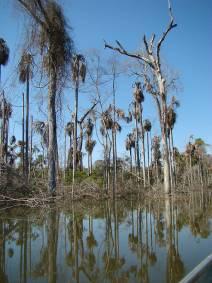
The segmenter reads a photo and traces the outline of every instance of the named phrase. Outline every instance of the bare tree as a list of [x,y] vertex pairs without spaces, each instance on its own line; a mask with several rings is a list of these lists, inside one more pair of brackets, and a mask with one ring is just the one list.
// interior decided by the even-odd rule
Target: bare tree
[[132,53],[127,51],[119,41],[116,41],[117,45],[115,47],[105,43],[105,47],[113,50],[121,54],[135,59],[141,62],[145,67],[149,69],[151,73],[157,84],[156,92],[153,88],[146,73],[144,73],[144,78],[147,85],[148,90],[152,95],[154,99],[158,109],[158,114],[160,123],[162,143],[163,149],[163,158],[164,180],[164,193],[170,193],[171,189],[170,183],[169,160],[168,148],[167,133],[167,84],[163,72],[161,64],[161,48],[171,30],[177,26],[174,22],[170,0],[168,0],[169,11],[170,17],[170,21],[165,31],[157,43],[155,45],[155,34],[153,34],[149,42],[144,34],[143,41],[146,52],[142,52]]

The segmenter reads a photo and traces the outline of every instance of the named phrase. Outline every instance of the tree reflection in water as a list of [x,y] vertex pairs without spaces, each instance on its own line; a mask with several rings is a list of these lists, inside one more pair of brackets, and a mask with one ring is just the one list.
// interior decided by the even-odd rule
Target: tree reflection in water
[[[174,283],[179,281],[193,266],[196,262],[188,262],[188,254],[192,255],[192,250],[184,246],[184,236],[189,234],[190,238],[197,250],[201,249],[202,255],[195,260],[200,260],[210,252],[205,247],[200,240],[204,239],[207,243],[207,247],[212,246],[210,219],[212,218],[212,209],[211,194],[195,194],[179,200],[169,197],[159,200],[146,200],[140,203],[134,200],[122,202],[107,201],[95,204],[90,202],[80,203],[75,202],[68,208],[61,209],[33,210],[20,208],[5,210],[0,217],[0,283],[15,282],[25,283],[30,282],[47,282],[51,283],[62,282],[168,282]],[[199,238],[199,243],[194,239]]]

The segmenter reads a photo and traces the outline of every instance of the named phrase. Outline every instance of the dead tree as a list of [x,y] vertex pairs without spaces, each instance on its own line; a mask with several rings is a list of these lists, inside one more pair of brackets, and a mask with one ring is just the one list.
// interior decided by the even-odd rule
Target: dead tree
[[[161,65],[161,48],[166,39],[168,34],[178,25],[175,24],[170,3],[170,0],[168,0],[169,12],[170,17],[170,21],[167,28],[156,44],[155,41],[156,35],[154,33],[149,42],[144,34],[143,41],[146,52],[136,52],[132,53],[126,50],[120,42],[116,40],[117,46],[108,45],[105,41],[105,47],[113,50],[121,54],[135,59],[142,63],[142,66],[144,66],[143,71],[144,78],[147,90],[152,96],[157,106],[159,119],[160,123],[161,133],[161,137],[163,149],[163,160],[164,182],[164,189],[165,193],[170,193],[171,189],[170,182],[169,161],[168,146],[167,116],[167,84]],[[144,70],[149,70],[152,77],[156,83],[156,89],[153,88],[150,78]]]

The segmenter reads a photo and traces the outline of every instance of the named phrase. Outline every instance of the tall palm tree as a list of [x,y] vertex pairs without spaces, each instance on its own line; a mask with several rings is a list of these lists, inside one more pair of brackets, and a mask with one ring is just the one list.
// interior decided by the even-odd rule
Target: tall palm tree
[[150,120],[146,119],[145,121],[144,119],[144,123],[143,125],[145,133],[146,131],[147,137],[146,135],[147,139],[147,157],[148,173],[148,183],[150,186],[150,157],[149,159],[150,153],[149,138],[149,134],[151,130],[152,126]]
[[91,161],[93,149],[96,143],[95,141],[92,141],[92,136],[94,125],[91,118],[88,118],[85,126],[85,130],[87,139],[86,143],[85,148],[88,154],[88,175],[90,176],[92,173],[92,159]]
[[109,135],[109,131],[112,130],[113,126],[113,120],[111,114],[111,109],[113,109],[109,106],[110,107],[103,112],[102,111],[101,118],[101,126],[100,131],[102,135],[105,139],[104,150],[105,168],[105,175],[106,185],[106,189],[107,193],[109,191],[110,181],[110,156],[111,144]]
[[86,142],[85,147],[86,150],[88,154],[88,175],[90,176],[92,173],[92,156],[93,150],[96,144],[96,141],[91,139],[90,137]]
[[49,134],[48,157],[48,184],[49,192],[53,195],[56,191],[56,164],[58,159],[57,136],[56,104],[56,96],[59,89],[64,86],[64,78],[67,78],[69,70],[73,49],[73,42],[70,37],[67,30],[67,24],[62,10],[55,0],[17,0],[30,16],[34,24],[29,25],[32,36],[32,40],[30,44],[33,48],[38,50],[42,57],[43,66],[48,78],[48,120]]
[[32,56],[31,54],[24,51],[21,57],[21,59],[19,65],[19,79],[21,83],[26,83],[26,126],[26,130],[25,135],[26,135],[25,139],[26,143],[25,152],[25,171],[26,177],[28,180],[29,166],[29,159],[28,155],[29,151],[29,82],[32,77]]
[[74,180],[76,168],[77,166],[77,135],[78,115],[78,100],[79,88],[80,78],[84,84],[86,73],[86,65],[84,56],[80,54],[75,54],[72,58],[72,63],[71,61],[72,69],[72,78],[75,85],[75,97],[74,116],[74,130],[73,149],[73,183],[74,185]]
[[[146,181],[145,164],[145,152],[144,135],[143,120],[142,115],[143,111],[142,102],[144,102],[144,97],[142,89],[141,84],[140,82],[135,82],[134,98],[134,100],[135,98],[136,108],[139,114],[138,121],[140,122],[141,132],[142,149],[143,165],[142,170],[143,168],[143,180],[144,188],[146,185]],[[139,153],[138,151],[137,156]]]
[[[70,153],[73,152],[73,144],[74,128],[74,123],[72,122],[68,122],[65,128],[65,136],[68,135],[69,139],[69,148],[68,163],[68,167],[71,169],[73,169],[73,155]],[[66,164],[65,165],[66,167]]]

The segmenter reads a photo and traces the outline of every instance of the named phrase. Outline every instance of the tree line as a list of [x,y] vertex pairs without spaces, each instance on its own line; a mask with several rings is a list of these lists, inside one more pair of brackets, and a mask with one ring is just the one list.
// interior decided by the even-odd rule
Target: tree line
[[[28,14],[32,22],[29,26],[25,44],[18,66],[19,81],[25,85],[26,89],[22,96],[22,139],[17,141],[15,136],[9,137],[9,124],[13,109],[11,104],[6,97],[5,92],[1,88],[0,105],[1,132],[0,139],[0,153],[1,167],[4,168],[5,164],[14,168],[22,168],[22,173],[30,183],[34,171],[41,177],[48,173],[48,191],[54,195],[58,184],[69,175],[72,174],[71,182],[73,195],[78,174],[84,171],[89,176],[96,174],[96,167],[103,178],[103,187],[107,193],[112,192],[114,198],[118,189],[119,183],[129,179],[142,189],[157,186],[163,184],[164,192],[170,194],[179,184],[192,185],[198,181],[202,184],[210,184],[211,159],[206,153],[206,145],[202,139],[191,140],[187,143],[185,153],[180,153],[174,143],[174,127],[176,123],[178,102],[175,96],[170,96],[176,80],[170,77],[165,71],[165,67],[161,58],[161,49],[169,34],[177,25],[174,19],[170,3],[168,0],[168,8],[170,19],[166,29],[157,42],[155,33],[149,40],[144,34],[143,41],[144,49],[134,52],[129,52],[117,39],[115,47],[105,42],[105,48],[130,58],[132,63],[131,70],[135,78],[132,93],[132,101],[127,110],[123,110],[117,106],[116,97],[116,86],[119,73],[119,67],[116,61],[112,60],[109,70],[106,75],[110,77],[112,102],[106,106],[102,93],[105,71],[99,55],[95,54],[91,61],[93,65],[89,64],[85,55],[77,53],[61,6],[55,1],[49,1],[33,0],[29,2],[24,0],[17,0],[24,13]],[[74,105],[69,122],[65,125],[64,132],[65,139],[64,148],[64,163],[61,167],[61,158],[58,152],[57,113],[57,100],[66,85],[67,81],[71,81],[74,92]],[[39,61],[39,74],[47,84],[47,104],[48,108],[47,121],[34,121],[32,112],[29,107],[30,91],[30,86],[34,73],[34,65]],[[151,121],[143,117],[145,95],[151,95],[156,106],[161,135],[152,137],[151,133],[152,127]],[[95,97],[91,102],[90,107],[79,118],[79,94],[85,81],[88,81]],[[128,157],[124,158],[118,157],[117,135],[122,129],[121,123],[133,125],[122,146],[128,153]],[[0,69],[7,64],[9,57],[9,49],[5,40],[0,38]],[[92,155],[97,142],[102,146],[104,159],[98,168],[93,165]],[[41,139],[42,154],[36,154],[41,151],[33,144],[33,134],[39,134]],[[87,153],[87,167],[83,163],[83,147]]]

